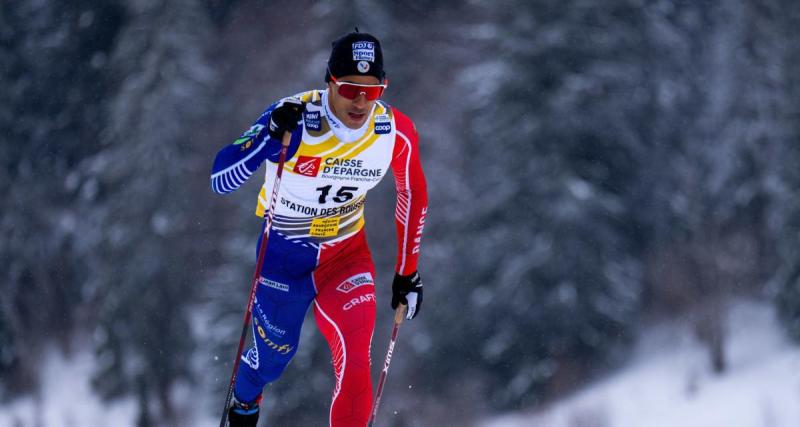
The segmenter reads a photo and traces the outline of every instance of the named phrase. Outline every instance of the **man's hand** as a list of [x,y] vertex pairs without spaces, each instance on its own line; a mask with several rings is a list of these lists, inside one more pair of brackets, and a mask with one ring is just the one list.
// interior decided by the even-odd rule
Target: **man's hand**
[[280,140],[285,132],[295,130],[302,117],[302,114],[305,109],[305,103],[296,98],[289,97],[281,100],[271,113],[269,125],[269,133],[270,137]]
[[392,286],[392,292],[393,292],[391,304],[392,309],[396,309],[400,303],[407,305],[408,308],[406,318],[410,320],[416,317],[420,312],[423,299],[423,284],[417,271],[410,275],[403,276],[396,273]]

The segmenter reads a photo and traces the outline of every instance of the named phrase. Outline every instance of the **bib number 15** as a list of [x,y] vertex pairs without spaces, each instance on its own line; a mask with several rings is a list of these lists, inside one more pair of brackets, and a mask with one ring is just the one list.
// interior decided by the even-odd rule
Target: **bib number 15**
[[[353,191],[357,191],[359,187],[343,186],[338,189],[335,196],[332,197],[332,200],[337,203],[343,203],[350,200],[354,197]],[[327,203],[328,197],[334,185],[328,185],[326,186],[316,188],[316,191],[320,192],[319,198],[318,200],[321,205]]]

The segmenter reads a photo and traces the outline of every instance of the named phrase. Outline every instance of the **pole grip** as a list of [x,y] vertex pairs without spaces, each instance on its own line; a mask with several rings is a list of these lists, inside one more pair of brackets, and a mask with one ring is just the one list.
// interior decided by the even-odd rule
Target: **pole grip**
[[404,318],[405,318],[406,312],[406,305],[402,304],[399,304],[395,312],[394,323],[398,325],[402,323]]
[[291,136],[292,136],[291,132],[287,131],[288,132],[285,132],[282,138],[282,146],[287,147],[290,145],[291,140]]

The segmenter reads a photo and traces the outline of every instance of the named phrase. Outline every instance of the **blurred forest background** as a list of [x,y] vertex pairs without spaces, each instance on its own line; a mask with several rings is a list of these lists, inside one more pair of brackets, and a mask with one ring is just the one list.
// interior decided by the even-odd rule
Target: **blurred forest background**
[[[663,316],[685,316],[708,347],[708,369],[723,375],[726,369],[724,314],[733,297],[773,300],[789,335],[800,337],[800,2],[790,0],[685,1],[647,0],[378,1],[130,0],[89,1],[29,0],[0,2],[0,352],[0,402],[40,393],[39,365],[47,351],[94,353],[97,362],[91,384],[104,399],[134,397],[139,402],[138,427],[191,425],[191,416],[215,416],[221,408],[252,272],[259,222],[253,213],[260,177],[229,197],[212,194],[208,175],[215,152],[247,129],[267,105],[281,97],[322,85],[331,40],[357,26],[382,40],[390,86],[384,99],[408,114],[419,128],[431,203],[420,269],[427,289],[422,317],[403,325],[384,401],[394,426],[465,425],[478,414],[537,406],[575,389],[623,362],[639,325]],[[325,425],[333,381],[327,347],[311,322],[306,325],[299,353],[283,378],[266,392],[265,425]],[[391,323],[388,305],[394,257],[394,188],[389,179],[369,197],[367,227],[379,273],[379,316],[372,359],[382,361]],[[182,387],[193,390],[189,399],[175,391]]]

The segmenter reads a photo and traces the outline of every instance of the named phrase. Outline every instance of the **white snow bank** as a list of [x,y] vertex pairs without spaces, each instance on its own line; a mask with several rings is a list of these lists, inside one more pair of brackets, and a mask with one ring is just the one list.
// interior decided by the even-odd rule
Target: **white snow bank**
[[775,427],[800,427],[800,348],[790,343],[783,335],[770,304],[739,301],[731,307],[728,325],[728,339],[726,344],[728,372],[718,376],[710,373],[707,351],[694,337],[688,323],[674,323],[651,328],[643,333],[632,361],[618,372],[535,413],[509,415],[486,420],[480,427]]
[[0,427],[27,427],[31,426],[54,427],[105,426],[126,427],[133,427],[137,408],[133,399],[128,399],[108,404],[102,403],[91,390],[90,380],[94,362],[91,352],[79,353],[67,358],[59,351],[52,350],[47,352],[41,370],[42,392],[37,398],[28,397],[15,400],[9,405],[0,407]]

